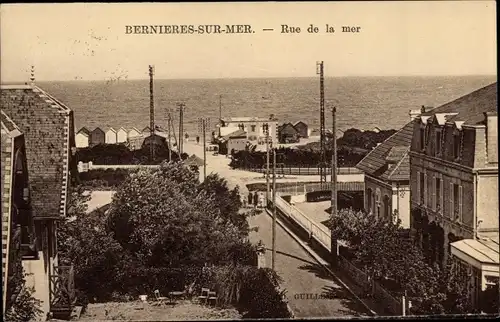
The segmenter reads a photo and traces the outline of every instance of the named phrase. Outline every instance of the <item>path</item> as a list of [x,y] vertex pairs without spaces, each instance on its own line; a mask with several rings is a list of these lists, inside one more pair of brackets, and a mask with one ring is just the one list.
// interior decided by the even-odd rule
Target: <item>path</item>
[[[296,318],[304,318],[369,316],[363,306],[355,300],[347,290],[335,282],[323,266],[312,257],[281,227],[277,224],[276,233],[276,271],[283,280],[282,287],[287,290],[287,298]],[[250,226],[259,226],[258,232],[252,232],[249,239],[256,244],[260,239],[268,249],[272,245],[272,218],[264,212],[249,219]],[[271,250],[267,249],[265,257],[267,267],[271,267]],[[310,299],[314,296],[325,296],[329,298],[322,298]],[[305,294],[311,294],[308,300]]]

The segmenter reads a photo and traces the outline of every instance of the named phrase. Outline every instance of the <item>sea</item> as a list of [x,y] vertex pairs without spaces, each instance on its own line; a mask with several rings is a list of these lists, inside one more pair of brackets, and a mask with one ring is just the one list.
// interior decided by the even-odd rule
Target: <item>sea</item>
[[[193,135],[199,134],[199,118],[210,118],[208,131],[215,129],[220,113],[223,117],[268,117],[273,113],[280,123],[302,121],[309,125],[309,129],[318,129],[320,122],[320,94],[319,77],[315,78],[205,79],[154,80],[153,96],[155,115],[155,124],[166,128],[168,111],[171,113],[176,132],[178,127],[179,117],[178,103],[184,103],[184,132]],[[335,106],[337,111],[337,128],[342,131],[351,128],[366,130],[379,129],[399,129],[409,121],[409,109],[418,109],[422,106],[437,107],[497,81],[497,76],[450,76],[448,77],[347,77],[325,78],[324,82],[325,102],[325,124],[327,128],[331,127],[332,121],[331,109]],[[37,82],[38,86],[57,98],[73,110],[76,131],[84,126],[91,130],[97,127],[129,128],[135,127],[141,130],[149,125],[150,103],[150,80],[120,80],[118,81],[89,81]]]

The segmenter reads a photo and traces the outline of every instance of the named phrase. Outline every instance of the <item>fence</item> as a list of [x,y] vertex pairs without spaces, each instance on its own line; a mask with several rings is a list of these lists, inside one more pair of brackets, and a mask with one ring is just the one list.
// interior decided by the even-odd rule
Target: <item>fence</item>
[[145,168],[157,168],[160,166],[158,165],[94,165],[91,161],[87,163],[83,163],[82,161],[79,161],[78,166],[78,172],[87,172],[91,170],[100,169],[124,169]]
[[[339,255],[339,265],[343,272],[359,285],[366,293],[365,295],[371,296],[374,300],[381,304],[391,313],[395,315],[401,315],[405,314],[403,306],[404,298],[399,298],[394,296],[377,282],[372,279],[364,272],[358,268],[343,256]],[[325,227],[319,225],[314,222],[298,209],[291,204],[287,203],[281,196],[283,192],[278,192],[276,196],[276,206],[279,211],[291,219],[304,229],[310,236],[316,240],[327,250],[331,253],[331,232]],[[343,241],[338,241],[339,245],[343,244]]]
[[[320,175],[320,168],[316,166],[289,166],[285,167],[277,166],[276,169],[276,174],[283,175]],[[352,167],[338,167],[337,170],[337,174],[363,174],[362,170]],[[261,167],[244,167],[239,169],[243,170],[261,173],[265,173],[267,170],[266,166]],[[326,168],[327,175],[330,175],[330,168]]]

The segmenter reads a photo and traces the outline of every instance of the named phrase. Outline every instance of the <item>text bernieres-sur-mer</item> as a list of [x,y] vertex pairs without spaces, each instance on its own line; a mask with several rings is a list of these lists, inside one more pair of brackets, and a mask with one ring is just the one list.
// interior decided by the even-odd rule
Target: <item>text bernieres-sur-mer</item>
[[235,34],[254,33],[250,25],[125,25],[125,34],[225,34]]

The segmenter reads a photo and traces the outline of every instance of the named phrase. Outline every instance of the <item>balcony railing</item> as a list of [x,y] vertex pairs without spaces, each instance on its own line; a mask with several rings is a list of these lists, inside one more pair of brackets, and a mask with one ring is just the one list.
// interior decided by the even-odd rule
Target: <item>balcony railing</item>
[[55,266],[53,274],[50,275],[50,309],[53,314],[71,314],[76,300],[75,296],[74,275],[74,269],[72,265],[70,266]]

